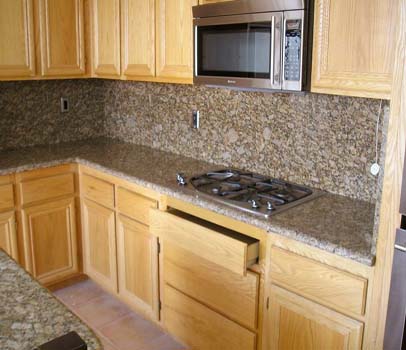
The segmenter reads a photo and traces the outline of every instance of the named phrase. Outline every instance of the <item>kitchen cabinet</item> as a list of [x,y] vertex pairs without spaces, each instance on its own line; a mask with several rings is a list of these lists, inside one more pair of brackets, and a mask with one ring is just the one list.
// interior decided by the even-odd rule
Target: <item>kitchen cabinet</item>
[[398,0],[388,1],[372,0],[346,0],[342,1],[322,0],[315,0],[312,79],[311,86],[311,92],[379,98],[389,98],[391,89],[396,27],[398,12]]
[[12,212],[0,213],[0,248],[6,251],[13,259],[18,261],[18,255],[17,236],[15,222],[15,214],[13,210]]
[[295,349],[310,350],[320,350],[331,349],[354,350],[361,349],[362,336],[363,332],[363,324],[360,322],[312,302],[295,294],[276,286],[272,286],[269,307],[270,327],[263,332],[269,332],[271,339],[270,346],[266,349],[281,350]]
[[47,77],[62,77],[81,76],[85,75],[85,56],[84,21],[84,0],[39,0],[39,5],[38,12],[40,57],[41,63],[41,75]]
[[199,4],[201,5],[204,4],[215,3],[222,2],[231,1],[229,0],[199,0]]
[[193,75],[193,23],[192,6],[197,5],[198,0],[186,0],[182,1],[174,0],[156,0],[157,36],[156,52],[157,58],[156,76],[162,78],[169,78],[186,82],[191,82]]
[[91,28],[92,42],[91,46],[92,62],[92,75],[97,77],[114,78],[119,78],[121,73],[120,54],[120,0],[90,0],[90,14],[89,19]]
[[27,78],[32,77],[36,74],[35,65],[34,36],[34,29],[33,4],[32,0],[0,0],[0,80],[5,80],[13,78]]

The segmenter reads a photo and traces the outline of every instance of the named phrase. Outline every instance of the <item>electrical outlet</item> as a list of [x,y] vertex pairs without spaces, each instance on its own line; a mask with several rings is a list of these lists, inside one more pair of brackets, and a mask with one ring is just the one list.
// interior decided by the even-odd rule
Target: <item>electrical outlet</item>
[[64,113],[68,112],[69,110],[69,102],[67,98],[64,98],[62,97],[60,102],[61,106],[61,112]]
[[192,113],[192,127],[195,129],[199,129],[200,125],[200,112],[197,110],[193,110]]

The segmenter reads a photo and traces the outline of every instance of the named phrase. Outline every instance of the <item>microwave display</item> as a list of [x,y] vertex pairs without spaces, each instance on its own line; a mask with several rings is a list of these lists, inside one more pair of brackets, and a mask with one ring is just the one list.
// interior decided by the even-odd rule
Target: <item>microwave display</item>
[[197,27],[197,53],[198,59],[197,72],[199,76],[216,76],[231,77],[252,78],[269,79],[271,74],[270,61],[271,63],[272,26],[272,22],[265,22],[248,23],[220,25],[200,26]]
[[284,79],[288,81],[300,81],[301,67],[301,42],[302,38],[301,25],[301,20],[295,20],[287,20],[285,26],[286,24],[285,33],[285,54]]

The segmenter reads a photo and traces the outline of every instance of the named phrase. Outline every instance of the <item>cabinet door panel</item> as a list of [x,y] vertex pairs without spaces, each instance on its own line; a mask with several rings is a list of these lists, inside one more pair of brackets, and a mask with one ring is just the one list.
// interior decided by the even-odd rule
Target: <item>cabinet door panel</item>
[[71,274],[78,272],[75,213],[75,207],[73,198],[66,199],[26,208],[22,210],[23,224],[23,233],[25,245],[25,253],[27,265],[27,269],[42,283],[50,283]]
[[32,0],[0,0],[0,79],[25,77],[35,76],[35,59],[34,46],[33,23]]
[[0,247],[8,253],[12,257],[16,260],[18,260],[18,254],[17,241],[15,223],[15,217],[14,212],[4,213],[0,214]]
[[80,76],[85,74],[84,39],[84,34],[83,17],[84,13],[83,0],[40,0],[39,5],[39,18],[41,49],[41,55],[42,75],[47,76]]
[[155,76],[155,0],[122,0],[121,14],[122,26],[122,59],[123,75],[127,77],[138,76],[146,76],[150,77]]
[[118,222],[118,250],[119,264],[118,268],[119,272],[119,294],[136,308],[153,318],[158,318],[158,259],[157,238],[151,235],[147,226],[120,215]]
[[197,5],[198,0],[186,0],[182,1],[174,0],[157,0],[157,59],[157,76],[161,77],[187,79],[192,79],[193,75],[193,23],[192,6]]
[[92,47],[93,69],[93,75],[99,77],[116,77],[120,76],[120,0],[91,0],[91,15]]
[[114,211],[87,200],[83,200],[83,227],[85,272],[94,280],[113,293],[117,292],[116,248],[115,239],[116,241],[115,230],[115,220]]

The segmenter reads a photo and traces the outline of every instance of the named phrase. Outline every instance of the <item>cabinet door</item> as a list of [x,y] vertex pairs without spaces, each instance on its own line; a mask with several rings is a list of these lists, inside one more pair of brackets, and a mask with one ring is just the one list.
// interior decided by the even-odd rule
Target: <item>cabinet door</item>
[[39,18],[42,76],[80,76],[85,74],[85,63],[83,13],[84,14],[83,0],[39,0]]
[[85,199],[82,208],[83,222],[82,231],[84,243],[84,269],[86,274],[100,284],[106,289],[114,293],[117,293],[117,275],[116,252],[115,217],[114,211],[101,206],[95,203]]
[[35,57],[34,48],[33,23],[32,0],[0,0],[0,79],[26,77],[35,76]]
[[193,73],[193,23],[192,6],[197,5],[198,0],[186,0],[182,1],[174,0],[157,0],[156,12],[157,26],[157,76],[163,78],[170,78],[171,80],[192,81]]
[[151,77],[155,76],[155,0],[121,0],[121,6],[122,36],[122,65],[123,75],[128,78],[140,76],[144,76]]
[[47,284],[58,281],[67,276],[78,272],[77,244],[76,237],[75,206],[73,197],[65,199],[51,202],[26,208],[22,210],[23,231],[26,267],[28,271],[32,273],[34,277],[42,283]]
[[16,260],[18,260],[18,256],[17,239],[15,225],[15,217],[14,212],[8,212],[0,214],[0,247],[7,252],[10,256]]
[[312,80],[312,91],[316,92],[367,97],[389,98],[392,80],[392,68],[394,56],[394,49],[397,18],[398,0],[389,1],[371,0],[342,0],[338,1],[326,0],[315,0],[315,7]]
[[158,260],[157,237],[150,234],[148,226],[142,224],[120,215],[118,221],[117,241],[118,247],[119,295],[136,309],[139,310],[152,318],[158,319]]
[[120,76],[120,0],[91,0],[91,22],[92,44],[92,55],[93,63],[92,72],[93,76],[102,77],[116,77]]
[[231,0],[199,0],[199,3],[200,5],[205,4],[215,3],[229,1]]
[[363,325],[362,323],[345,316],[278,287],[272,286],[270,298],[270,307],[268,311],[270,320],[270,329],[266,330],[270,337],[270,343],[265,349],[282,350],[298,349],[305,350],[352,350],[361,349]]

